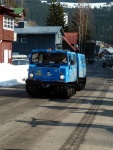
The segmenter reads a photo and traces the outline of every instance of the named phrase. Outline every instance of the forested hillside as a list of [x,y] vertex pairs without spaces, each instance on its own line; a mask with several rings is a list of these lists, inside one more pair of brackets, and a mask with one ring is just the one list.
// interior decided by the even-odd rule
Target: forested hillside
[[[90,25],[90,30],[91,38],[95,40],[101,40],[108,43],[113,45],[113,7],[102,7],[104,8],[96,9],[98,8],[90,9],[89,13],[90,19],[89,17]],[[42,3],[38,0],[32,0],[32,2],[30,3],[24,3],[24,7],[26,8],[27,12],[26,20],[30,20],[36,22],[37,25],[42,25],[40,26],[46,25],[46,21],[48,13],[48,7],[49,5],[45,3]],[[67,12],[69,17],[68,16],[69,22],[69,27],[71,24],[72,17],[74,14],[75,8],[64,8],[64,11]],[[96,0],[96,2],[98,1],[102,1],[100,0]],[[106,0],[107,3],[108,0]],[[103,1],[105,0],[101,0]]]

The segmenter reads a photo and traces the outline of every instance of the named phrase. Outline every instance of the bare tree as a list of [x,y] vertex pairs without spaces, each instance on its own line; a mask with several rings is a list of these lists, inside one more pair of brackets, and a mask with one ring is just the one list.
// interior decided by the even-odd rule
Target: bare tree
[[4,3],[2,4],[9,8],[14,7],[15,7],[16,3],[16,0],[6,0],[2,1]]
[[73,25],[72,26],[72,30],[78,32],[79,34],[78,33],[79,39],[79,43],[78,43],[79,45],[80,53],[84,53],[84,46],[85,48],[84,42],[85,44],[88,29],[89,19],[89,7],[90,9],[89,4],[89,0],[88,0],[84,2],[84,0],[79,0],[78,5],[78,7],[75,11],[74,17],[73,17],[72,21]]
[[29,20],[28,22],[28,26],[37,26],[37,25],[36,21]]

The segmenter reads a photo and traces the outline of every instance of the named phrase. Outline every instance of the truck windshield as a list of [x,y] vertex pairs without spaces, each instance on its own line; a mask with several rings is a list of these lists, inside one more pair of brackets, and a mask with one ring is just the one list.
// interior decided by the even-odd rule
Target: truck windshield
[[31,61],[32,63],[36,63],[51,64],[56,64],[63,63],[64,58],[66,62],[67,60],[67,58],[66,54],[62,53],[41,53],[43,52],[40,53],[36,52],[38,53],[33,53],[31,57]]

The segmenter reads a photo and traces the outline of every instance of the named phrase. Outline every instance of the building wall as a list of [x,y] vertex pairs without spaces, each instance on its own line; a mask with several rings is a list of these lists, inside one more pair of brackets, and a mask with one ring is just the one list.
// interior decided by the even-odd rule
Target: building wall
[[11,63],[12,61],[12,42],[6,42],[2,41],[0,44],[0,63]]
[[3,29],[3,17],[4,16],[0,15],[0,40],[2,40],[13,41],[14,39],[14,31],[10,30],[7,30]]
[[[27,55],[31,53],[31,50],[36,49],[49,49],[47,48],[55,49],[55,36],[53,33],[52,35],[48,34],[43,34],[35,35],[37,34],[32,35],[34,34],[27,35],[17,34],[17,40],[19,41],[13,42],[12,50],[13,48],[12,53],[26,54]],[[28,40],[26,41],[28,42],[24,43],[21,42],[22,38],[26,38]]]
[[94,58],[95,53],[95,49],[96,43],[86,43],[84,53],[87,59],[88,58]]
[[2,43],[0,43],[0,63],[4,62],[3,61],[3,54],[2,47]]
[[3,29],[2,32],[2,40],[4,40],[11,41],[11,43],[14,39],[14,31],[6,30]]
[[12,30],[7,30],[3,29],[3,17],[4,16],[0,15],[0,63],[11,63],[12,61],[12,42],[14,39],[14,31]]
[[0,17],[0,41],[2,39],[2,35],[3,23],[3,18],[1,14]]

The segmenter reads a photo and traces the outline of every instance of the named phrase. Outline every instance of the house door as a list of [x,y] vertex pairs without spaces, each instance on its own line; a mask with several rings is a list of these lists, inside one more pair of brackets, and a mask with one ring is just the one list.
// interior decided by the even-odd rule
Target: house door
[[4,63],[8,63],[8,50],[4,50]]

